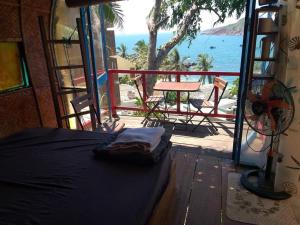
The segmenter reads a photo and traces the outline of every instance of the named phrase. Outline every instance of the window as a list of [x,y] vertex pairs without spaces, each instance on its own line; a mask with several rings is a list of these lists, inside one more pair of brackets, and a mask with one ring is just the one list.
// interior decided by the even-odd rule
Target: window
[[15,42],[0,42],[0,93],[17,89],[29,86],[28,72],[24,56],[24,52],[21,43]]

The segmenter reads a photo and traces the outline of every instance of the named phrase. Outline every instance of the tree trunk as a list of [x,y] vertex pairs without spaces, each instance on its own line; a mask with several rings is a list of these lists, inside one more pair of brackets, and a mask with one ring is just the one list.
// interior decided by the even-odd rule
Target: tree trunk
[[[159,28],[161,25],[161,21],[159,21],[160,11],[162,0],[155,0],[155,4],[152,12],[148,21],[149,38],[148,57],[148,70],[157,70],[160,66],[164,59],[168,54],[185,36],[191,19],[193,15],[199,8],[194,4],[189,11],[187,11],[185,16],[181,24],[179,29],[174,37],[172,38],[157,51],[157,35]],[[150,95],[153,91],[153,86],[156,81],[156,76],[147,75],[146,79],[147,83],[147,90]]]
[[[158,30],[157,21],[159,16],[162,0],[155,0],[155,4],[153,9],[153,13],[151,14],[147,24],[148,25],[149,35],[148,56],[148,65],[147,69],[150,70],[157,70],[159,67],[156,62],[156,58],[157,38],[157,34]],[[150,94],[154,93],[153,92],[153,87],[157,79],[156,75],[150,74],[146,76],[147,88],[147,92]]]

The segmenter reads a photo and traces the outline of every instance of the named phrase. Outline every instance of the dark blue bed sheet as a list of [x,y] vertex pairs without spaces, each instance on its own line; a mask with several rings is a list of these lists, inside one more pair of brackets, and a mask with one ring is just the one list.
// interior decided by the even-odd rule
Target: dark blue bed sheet
[[[97,145],[110,139],[110,135],[84,131],[74,131],[63,129],[54,129],[39,128],[35,129],[29,129],[15,135],[0,140],[0,224],[7,225],[104,225],[146,225],[155,205],[161,196],[167,184],[171,162],[170,150],[159,163],[149,166],[142,166],[103,160],[96,160],[92,151]],[[170,149],[170,142],[167,149]]]

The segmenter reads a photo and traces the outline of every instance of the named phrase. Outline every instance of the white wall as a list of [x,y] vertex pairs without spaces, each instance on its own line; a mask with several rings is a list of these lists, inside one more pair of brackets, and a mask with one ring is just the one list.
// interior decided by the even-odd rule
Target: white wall
[[[296,8],[296,0],[287,0],[287,23],[283,30],[281,39],[282,41],[282,46],[287,54],[281,53],[281,64],[282,72],[281,76],[285,84],[289,87],[296,86],[296,88],[293,94],[295,105],[295,116],[292,124],[287,132],[288,136],[281,135],[280,141],[279,152],[283,154],[283,160],[281,163],[277,163],[275,186],[277,190],[286,190],[293,194],[292,201],[292,205],[299,223],[300,223],[300,165],[298,165],[292,160],[291,156],[295,157],[300,162],[300,49],[291,51],[287,48],[287,44],[292,37],[300,36],[300,9]],[[299,169],[289,169],[287,166],[299,167]]]

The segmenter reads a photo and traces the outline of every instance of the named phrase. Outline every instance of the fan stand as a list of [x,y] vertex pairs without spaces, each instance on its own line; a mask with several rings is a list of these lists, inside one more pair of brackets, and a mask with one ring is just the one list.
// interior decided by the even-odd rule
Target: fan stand
[[271,138],[271,142],[269,152],[268,150],[268,155],[266,169],[265,171],[261,170],[253,170],[247,171],[243,173],[240,180],[242,185],[248,190],[253,193],[261,197],[267,198],[275,200],[282,200],[287,199],[291,197],[291,195],[283,191],[281,192],[275,192],[274,187],[274,177],[271,172],[272,168],[273,160],[273,141],[274,135],[272,135]]

